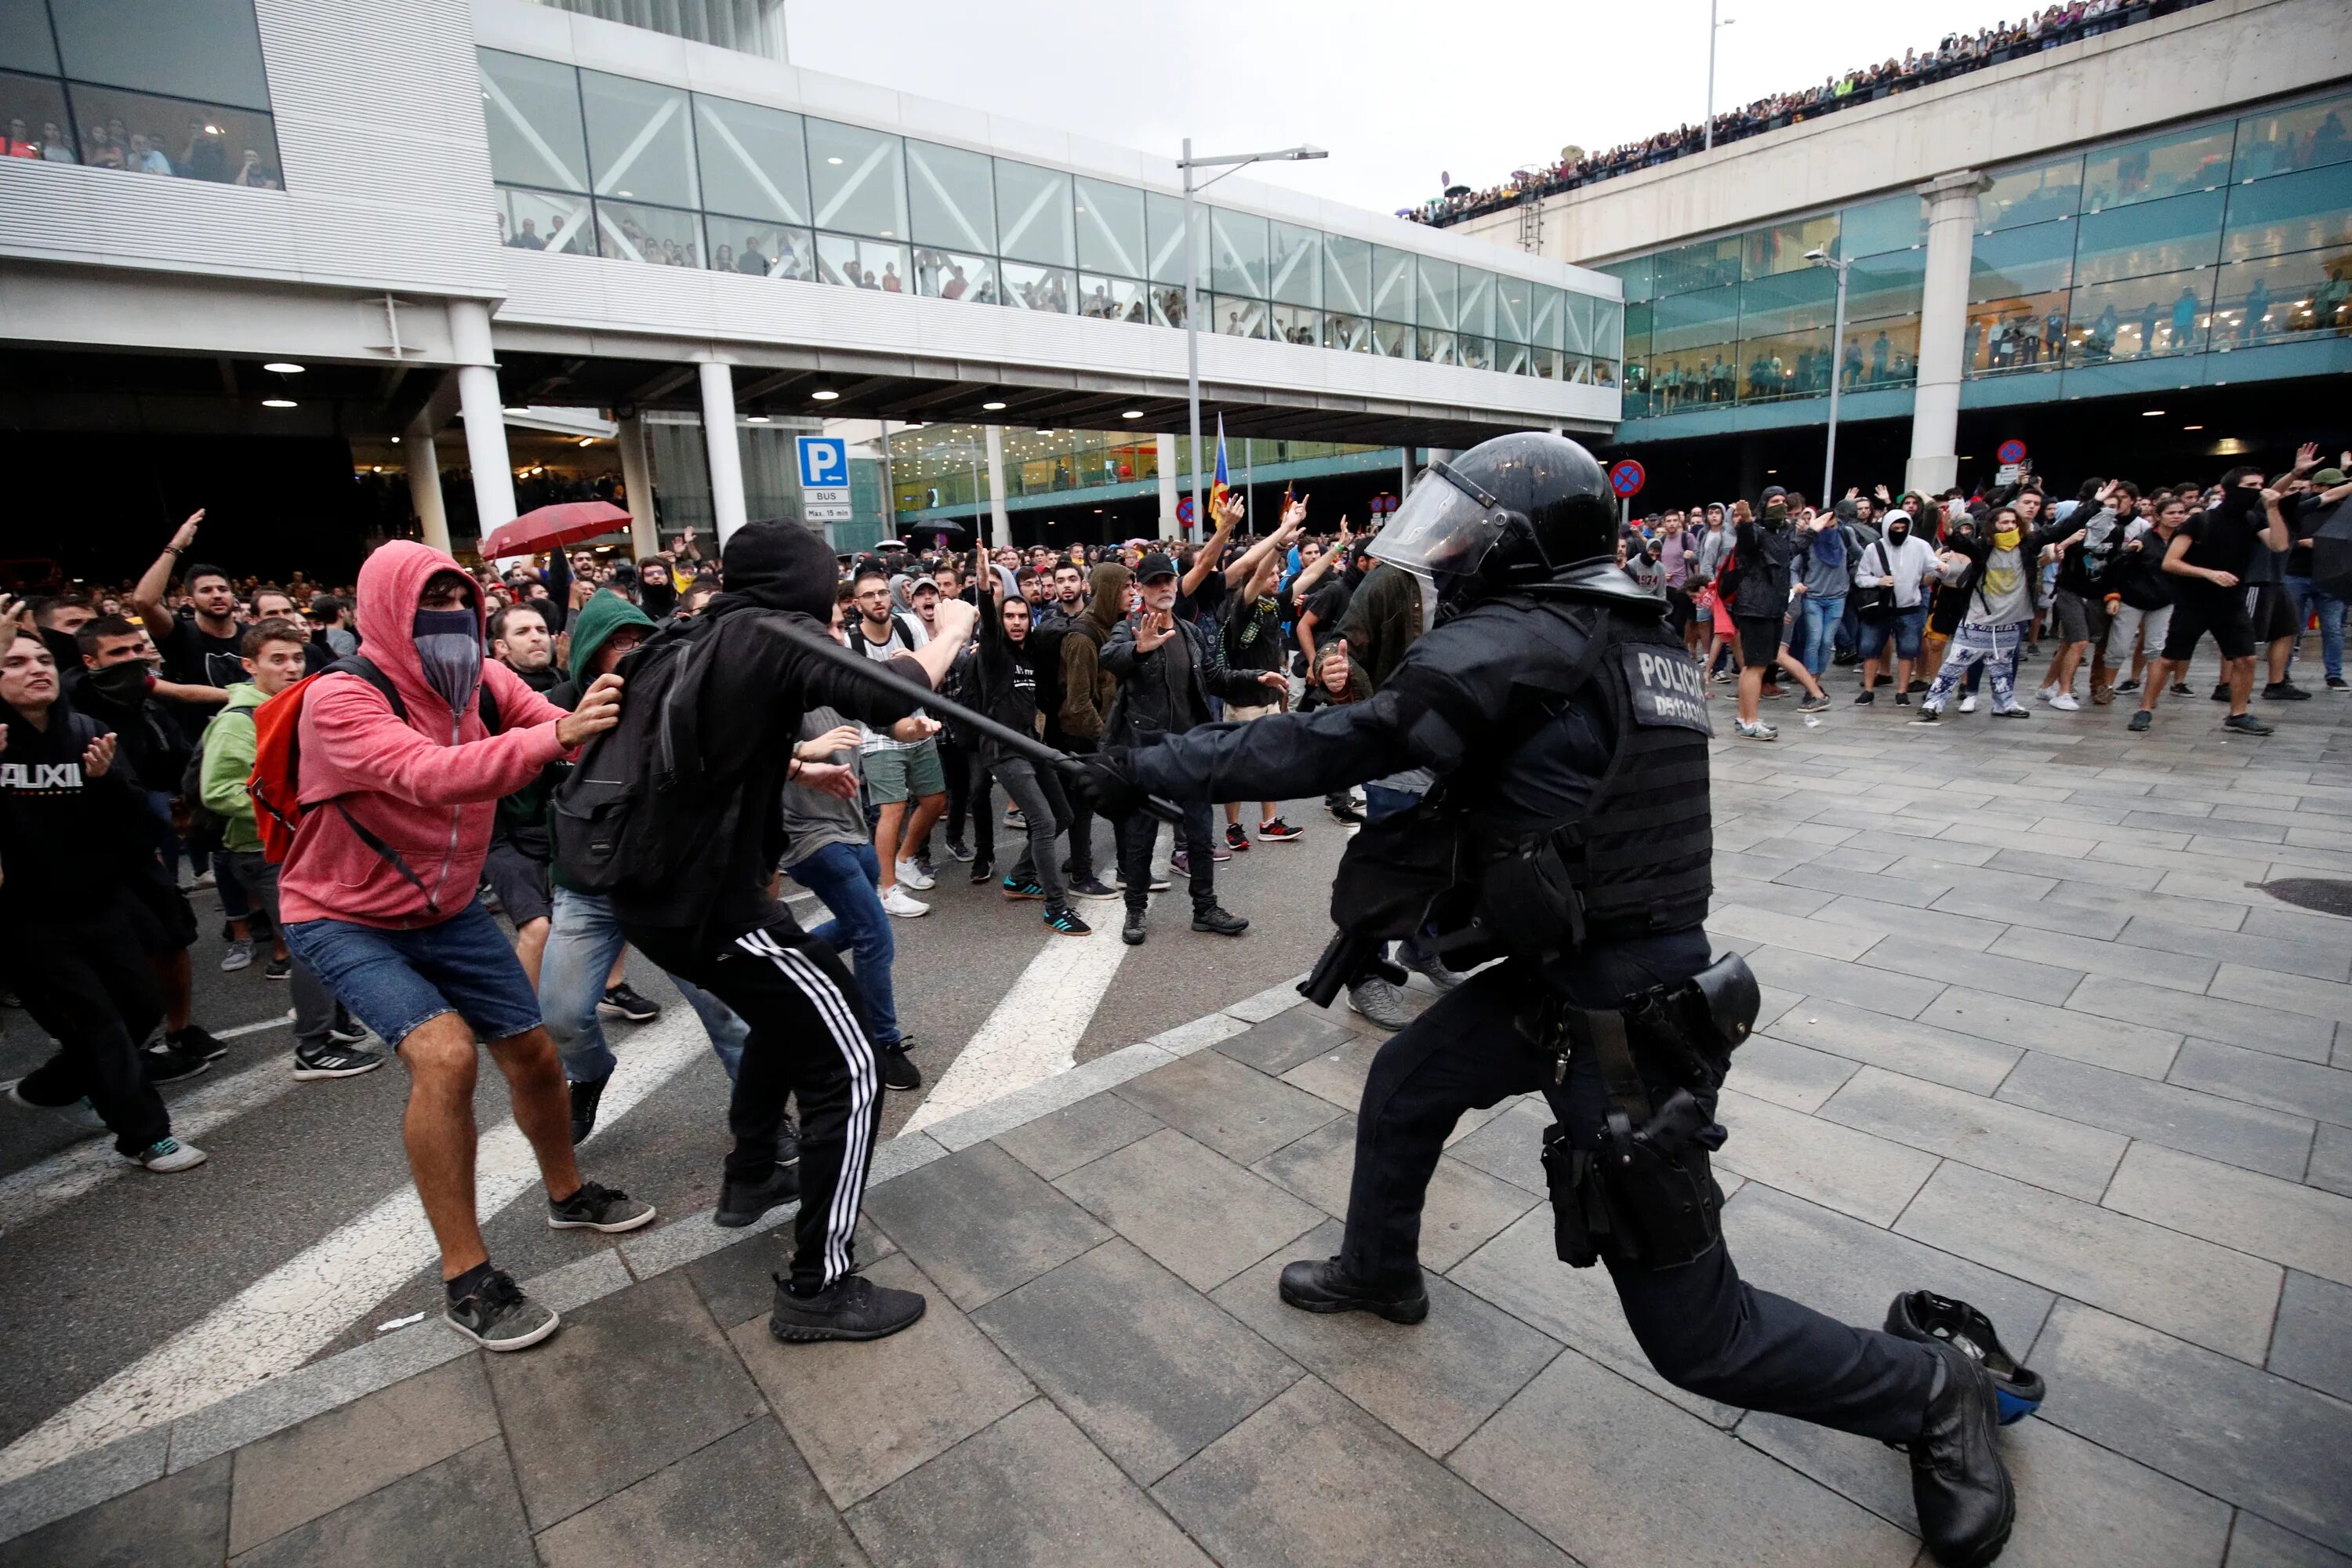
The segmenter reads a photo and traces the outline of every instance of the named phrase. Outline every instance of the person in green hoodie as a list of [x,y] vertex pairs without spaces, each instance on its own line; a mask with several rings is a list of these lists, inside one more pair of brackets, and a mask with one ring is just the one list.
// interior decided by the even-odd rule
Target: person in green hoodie
[[[262,855],[254,803],[246,786],[254,768],[257,741],[256,709],[304,677],[308,632],[290,619],[267,620],[245,631],[240,646],[241,662],[251,679],[228,686],[226,701],[202,731],[201,805],[222,820],[222,841],[229,869],[255,903],[268,913],[274,930],[278,928],[278,868]],[[295,1006],[295,1076],[298,1081],[355,1077],[383,1067],[383,1055],[356,1047],[364,1034],[350,1026],[331,989],[301,959],[283,956],[267,970],[270,978],[289,978]]]

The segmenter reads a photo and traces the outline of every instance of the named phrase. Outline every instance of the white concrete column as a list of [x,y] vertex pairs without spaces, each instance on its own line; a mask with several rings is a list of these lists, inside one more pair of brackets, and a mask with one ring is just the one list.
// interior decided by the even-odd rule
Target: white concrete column
[[1005,503],[1005,490],[1001,426],[993,425],[985,426],[985,469],[990,510],[991,548],[1002,547],[1009,542],[1009,529]]
[[410,489],[412,508],[420,522],[423,542],[429,547],[447,553],[452,548],[446,506],[442,493],[435,433],[428,416],[421,410],[405,429],[402,440],[404,468]]
[[1177,455],[1176,437],[1171,433],[1160,433],[1156,438],[1159,492],[1159,538],[1173,542],[1179,537]]
[[1401,447],[1400,470],[1397,494],[1400,503],[1410,494],[1413,474],[1413,447],[1406,445]]
[[1950,172],[1916,188],[1927,203],[1927,235],[1911,445],[1904,486],[1934,495],[1956,483],[1958,475],[1957,430],[1962,377],[1968,300],[1979,195],[1990,182],[1979,170]]
[[702,421],[710,481],[715,531],[720,548],[748,521],[731,369],[726,363],[704,362],[698,366],[702,404]]
[[641,558],[656,553],[660,549],[654,492],[642,415],[633,413],[617,417],[616,443],[621,462],[625,501],[630,513],[633,552]]
[[512,472],[505,435],[503,409],[492,348],[488,308],[479,300],[452,300],[448,306],[453,350],[459,362],[457,373],[461,414],[481,536],[485,537],[517,515]]

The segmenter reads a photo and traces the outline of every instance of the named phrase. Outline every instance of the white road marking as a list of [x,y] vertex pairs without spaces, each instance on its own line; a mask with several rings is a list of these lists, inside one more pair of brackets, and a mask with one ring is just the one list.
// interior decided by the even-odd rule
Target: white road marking
[[1108,924],[1087,938],[1051,935],[909,1119],[904,1129],[910,1132],[1073,1068],[1077,1046],[1129,948]]
[[[437,1255],[415,1190],[403,1189],[285,1263],[202,1320],[86,1394],[0,1452],[0,1482],[11,1480],[131,1433],[154,1427],[301,1365]],[[601,1103],[600,1121],[616,1121],[710,1047],[693,1010],[680,1006],[636,1034],[618,1054],[618,1065]],[[538,1184],[538,1170],[527,1142],[509,1121],[481,1137],[477,1173],[478,1210],[485,1222]]]

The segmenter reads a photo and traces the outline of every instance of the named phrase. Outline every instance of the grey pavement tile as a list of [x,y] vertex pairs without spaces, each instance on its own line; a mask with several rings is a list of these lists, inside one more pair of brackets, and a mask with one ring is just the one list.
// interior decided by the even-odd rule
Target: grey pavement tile
[[1160,1128],[1161,1122],[1115,1094],[1100,1093],[996,1136],[994,1142],[1048,1182]]
[[1833,893],[1784,885],[1763,879],[1738,876],[1725,868],[1718,856],[1713,872],[1713,906],[1717,909],[1732,903],[1772,913],[1801,918],[1812,914],[1830,901]]
[[1147,1486],[1221,1436],[1297,1380],[1301,1369],[1205,1298],[1125,1242],[1114,1239],[987,1306],[973,1320],[1130,1478]]
[[1547,1102],[1534,1096],[1503,1102],[1498,1114],[1449,1147],[1448,1156],[1541,1197],[1548,1194],[1548,1184],[1540,1162],[1541,1134],[1555,1120]]
[[2193,1089],[2031,1051],[2000,1087],[1997,1098],[2126,1135],[2290,1179],[2301,1176],[2312,1143],[2313,1121]]
[[1475,1563],[1500,1568],[1573,1568],[1568,1558],[1495,1502],[1320,1382],[1308,1377],[1160,1483],[1153,1495],[1223,1568],[1360,1568],[1371,1563]]
[[[2025,1054],[2016,1046],[1985,1039],[1960,1028],[1943,1028],[1810,997],[1781,1014],[1769,1027],[1773,1036],[1834,1055],[1979,1093],[1990,1094]],[[1738,1083],[1739,1057],[1735,1054],[1732,1082]]]
[[967,1312],[1106,1240],[1110,1232],[1026,1166],[991,1142],[970,1146],[868,1194],[865,1210],[950,1299]]
[[[2020,836],[2017,825],[1991,818],[1980,819],[1970,817],[1945,825],[1936,835],[1937,839],[1990,847],[1997,851],[2018,847]],[[2095,841],[2087,837],[2041,833],[2032,836],[2038,853],[2076,858],[2087,853]],[[2045,883],[2056,880],[2053,876],[2042,879]],[[1916,807],[1905,815],[1916,816]]]
[[2337,1552],[2255,1514],[2240,1510],[2231,1534],[2225,1568],[2352,1568],[2352,1557]]
[[546,1568],[696,1568],[713,1563],[790,1563],[796,1568],[863,1568],[866,1561],[776,1420],[763,1416],[541,1532],[536,1543]]
[[[2135,1023],[2093,1017],[2074,1009],[2050,1006],[1955,985],[1919,1016],[1923,1022],[2152,1079],[2162,1079],[2179,1047],[2179,1034]],[[2170,993],[2156,993],[2168,999],[2189,1000]]]
[[2147,912],[2146,895],[2105,895],[2104,900],[2058,900],[2047,894],[2037,897],[1982,885],[1988,872],[1974,872],[1968,882],[1937,900],[1933,909],[2037,929],[2076,932],[2109,940],[2120,932],[2133,912]]
[[2259,1363],[2266,1352],[2283,1269],[2238,1251],[1964,1164],[1946,1162],[1895,1226],[1897,1232],[2249,1363]]
[[2332,1192],[2352,1196],[2352,1129],[2329,1123],[2319,1124],[2304,1179],[2312,1185]]
[[1369,1037],[1351,1033],[1343,1044],[1306,1059],[1282,1074],[1282,1081],[1318,1096],[1344,1110],[1353,1110],[1360,1101],[1362,1089],[1372,1061],[1389,1036]]
[[1228,1016],[1253,1024],[1264,1022],[1302,1004],[1304,999],[1296,989],[1297,983],[1306,977],[1303,973],[1278,983],[1227,1006],[1223,1011]]
[[1319,1211],[1171,1128],[1161,1131],[1066,1174],[1056,1184],[1066,1194],[1198,1290],[1211,1289],[1312,1228],[1323,1216]]
[[845,1509],[1029,1401],[1034,1392],[1029,1381],[902,1254],[880,1261],[863,1272],[877,1285],[919,1291],[928,1297],[926,1314],[913,1326],[878,1342],[786,1344],[774,1341],[763,1321],[739,1324],[729,1338],[835,1506]]
[[1883,1226],[1892,1224],[1938,1163],[1937,1156],[1867,1133],[1823,1121],[1726,1088],[1720,1096],[1716,1115],[1731,1134],[1714,1163],[1746,1177]]
[[483,1358],[532,1526],[541,1530],[761,1415],[760,1396],[686,1279],[673,1273],[567,1315],[562,1332],[528,1354]]
[[1328,1101],[1286,1084],[1213,1049],[1189,1057],[1119,1086],[1116,1092],[1123,1099],[1229,1158],[1244,1164],[1294,1141],[1339,1113]]
[[0,1568],[157,1568],[167,1565],[220,1563],[225,1554],[230,1500],[230,1459],[221,1455],[0,1543]]
[[2142,1142],[2126,1154],[2104,1201],[2105,1207],[2352,1286],[2352,1198]]
[[2254,968],[2233,963],[2222,963],[2209,990],[2211,995],[2296,1014],[2331,1024],[2352,1017],[2352,984]]
[[[778,1234],[761,1232],[696,1260],[686,1271],[714,1321],[723,1330],[772,1310],[775,1274],[788,1271],[795,1242],[791,1230]],[[898,1251],[897,1245],[862,1216],[854,1236],[853,1262],[860,1267]]]
[[1875,828],[1856,834],[1847,842],[1850,847],[1889,854],[1896,858],[1887,868],[1890,874],[1955,884],[1964,879],[1965,873],[1984,867],[2001,846],[1940,839],[1933,833],[1906,833],[1897,829]]
[[1940,983],[1920,980],[1786,950],[1771,949],[1749,957],[1750,964],[1761,983],[1811,997],[1827,999],[1901,1018],[1916,1018],[1945,988]]
[[505,1448],[492,1438],[283,1534],[233,1560],[236,1568],[346,1568],[354,1563],[371,1568],[445,1568],[455,1562],[488,1568],[534,1568],[538,1562]]
[[1162,1049],[1171,1058],[1190,1055],[1241,1032],[1251,1026],[1246,1021],[1223,1013],[1217,1013],[1187,1022],[1151,1037],[1142,1043]]
[[2352,1448],[2352,1405],[2095,1308],[2070,1301],[2061,1302],[2034,1352],[2037,1367],[2064,1394],[2042,1406],[2042,1418],[2338,1550],[2352,1549],[2352,1489],[2344,1486],[2343,1456]]
[[2332,1045],[2333,1021],[2213,996],[2190,996],[2158,990],[2137,981],[2113,979],[2094,974],[2069,999],[2069,1009],[2232,1043],[2307,1061],[2326,1061]]
[[2347,1400],[2352,1400],[2352,1288],[2292,1269],[2287,1276],[2267,1365],[2275,1373]]
[[238,1553],[499,1433],[499,1419],[478,1357],[468,1356],[387,1388],[236,1450],[227,1552]]
[[2193,994],[2202,993],[2220,965],[2218,959],[2133,946],[2117,942],[2064,932],[2013,927],[1991,946],[1991,952],[2076,971]]
[[[1035,1119],[1170,1063],[1174,1055],[1147,1043],[1127,1046],[931,1124],[922,1134],[905,1134],[887,1142],[877,1154],[875,1185],[887,1179],[880,1171],[893,1146],[915,1137],[951,1151],[991,1139]],[[889,1173],[892,1177],[924,1162],[915,1157]]]
[[1995,953],[1949,946],[1923,938],[1898,923],[1858,961],[1863,964],[1919,978],[1944,982],[2054,1005],[2061,1005],[2083,978],[2082,973]]
[[1210,1568],[1210,1561],[1150,1499],[1122,1476],[1049,1401],[1034,1400],[855,1507],[846,1519],[875,1563],[884,1568],[929,1568],[940,1563],[1080,1568]]
[[[1422,1325],[1398,1326],[1365,1313],[1310,1314],[1287,1306],[1278,1297],[1276,1282],[1286,1258],[1269,1258],[1219,1289],[1213,1299],[1228,1311],[1424,1451],[1442,1458],[1560,1352],[1559,1343],[1438,1274],[1425,1275],[1431,1314]],[[1343,1228],[1335,1221],[1302,1240],[1301,1257],[1335,1257],[1340,1248]]]
[[12,1539],[121,1496],[165,1476],[173,1428],[160,1425],[139,1430],[0,1485],[0,1542]]
[[1965,868],[1954,868],[1949,875],[1938,879],[1879,875],[1820,865],[1792,867],[1773,879],[1780,883],[1923,910],[1958,883],[1966,874]]
[[1744,1444],[1727,1444],[1707,1426],[1572,1351],[1559,1357],[1454,1454],[1453,1468],[1591,1568],[1644,1568],[1658,1563],[1739,1565],[1906,1565],[1918,1552],[1916,1538]]
[[1352,1035],[1347,1025],[1320,1010],[1301,1005],[1217,1043],[1214,1049],[1269,1076],[1277,1077],[1307,1059],[1349,1039]]
[[1873,1068],[1864,1068],[1817,1112],[1823,1119],[2096,1203],[2129,1142],[2120,1135],[2041,1111]]
[[2227,838],[2267,845],[2280,845],[2285,842],[2286,833],[2284,826],[2203,816],[2180,815],[2178,811],[2127,811],[2124,826]]
[[2323,944],[2352,942],[2352,919],[2305,910],[2277,902],[2267,902],[2248,907],[2243,913],[2243,924],[2238,928],[2248,934]]
[[1815,917],[1816,921],[1878,935],[1899,931],[1917,940],[1936,942],[1949,948],[1980,951],[1986,949],[2009,927],[2003,922],[1928,909],[1904,906],[1860,897],[1843,896],[1832,900]]
[[2344,1126],[2352,1126],[2352,1070],[2297,1060],[2210,1040],[2188,1039],[2167,1079],[2172,1083]]
[[[1423,1268],[1444,1272],[1533,1206],[1533,1195],[1511,1183],[1453,1160],[1441,1157],[1425,1194],[1421,1216],[1419,1256]],[[1357,1121],[1345,1115],[1249,1167],[1338,1219],[1345,1219],[1355,1162]]]
[[1794,951],[1848,962],[1857,957],[1876,940],[1876,931],[1828,922],[1827,912],[1803,917],[1776,913],[1738,903],[1717,903],[1708,913],[1706,929],[1717,944],[1732,939],[1751,940]]
[[1766,1035],[1756,1035],[1741,1044],[1737,1054],[1740,1091],[1801,1112],[1813,1112],[1859,1069],[1853,1061]]
[[1988,864],[1992,868],[2057,879],[2063,883],[2090,883],[2110,888],[2145,891],[2155,889],[2163,872],[2154,868],[2121,866],[2081,857],[2046,854],[2031,850],[2003,848]]

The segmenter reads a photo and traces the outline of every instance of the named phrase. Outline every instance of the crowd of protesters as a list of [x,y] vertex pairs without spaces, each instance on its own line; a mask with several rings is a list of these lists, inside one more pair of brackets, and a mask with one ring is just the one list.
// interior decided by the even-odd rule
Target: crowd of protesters
[[[1831,76],[1816,87],[1772,95],[1714,115],[1714,144],[1743,139],[2183,9],[2205,0],[2071,0],[2011,23],[1946,37],[1936,47]],[[1396,215],[1410,220],[1443,226],[1516,205],[1615,177],[1702,152],[1708,146],[1706,125],[1685,124],[1598,153],[1570,148],[1549,168],[1517,171],[1507,183],[1478,191],[1449,184],[1444,193]]]

